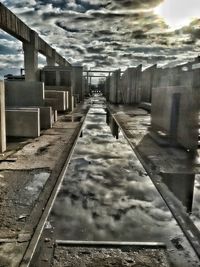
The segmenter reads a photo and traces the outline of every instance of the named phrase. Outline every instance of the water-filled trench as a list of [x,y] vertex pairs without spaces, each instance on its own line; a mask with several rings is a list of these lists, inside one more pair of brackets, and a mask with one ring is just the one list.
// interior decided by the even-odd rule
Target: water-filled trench
[[95,98],[86,119],[83,129],[83,135],[78,141],[74,152],[65,178],[59,192],[49,219],[54,227],[54,233],[55,239],[67,240],[114,241],[164,242],[167,246],[170,259],[174,265],[184,267],[197,266],[196,257],[188,242],[159,194],[139,161],[131,148],[120,132],[117,141],[112,135],[109,127],[106,123],[106,113],[101,98]]

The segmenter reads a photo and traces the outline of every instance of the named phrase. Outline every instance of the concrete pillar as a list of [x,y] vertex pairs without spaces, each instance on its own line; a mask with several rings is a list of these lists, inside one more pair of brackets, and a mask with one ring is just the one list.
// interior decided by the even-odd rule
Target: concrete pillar
[[54,48],[52,51],[52,56],[51,57],[47,56],[46,58],[47,66],[55,66],[56,63],[55,50]]
[[31,30],[30,42],[25,42],[23,43],[24,57],[24,62],[25,76],[25,80],[30,81],[36,81],[39,79],[38,68],[38,35],[36,32],[32,31]]
[[5,151],[6,149],[6,133],[5,116],[5,91],[4,82],[2,81],[0,81],[0,151],[1,153]]

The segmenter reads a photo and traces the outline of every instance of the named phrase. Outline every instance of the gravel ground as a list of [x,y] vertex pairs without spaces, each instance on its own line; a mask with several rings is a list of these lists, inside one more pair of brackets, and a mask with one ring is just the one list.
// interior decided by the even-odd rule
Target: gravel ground
[[95,267],[141,267],[169,267],[164,250],[147,249],[139,250],[134,250],[124,251],[120,249],[102,248],[91,248],[75,247],[77,248],[62,247],[58,246],[55,250],[55,252],[52,267]]

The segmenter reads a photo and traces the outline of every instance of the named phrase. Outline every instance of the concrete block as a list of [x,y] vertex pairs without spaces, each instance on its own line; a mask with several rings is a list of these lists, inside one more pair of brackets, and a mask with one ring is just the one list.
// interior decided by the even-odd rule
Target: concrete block
[[44,85],[42,82],[28,81],[6,81],[5,84],[5,102],[7,107],[20,107],[39,106],[44,106]]
[[40,136],[40,109],[38,108],[19,108],[21,109],[13,108],[8,108],[10,109],[6,109],[6,132],[7,136],[20,137],[36,137]]
[[47,129],[52,128],[52,124],[53,124],[52,120],[52,116],[53,112],[52,111],[52,107],[40,107],[40,123],[41,129]]
[[2,81],[0,81],[0,151],[1,153],[5,151],[6,149],[6,133],[5,116],[5,91],[4,82]]
[[66,92],[64,91],[45,91],[45,104],[49,103],[49,104],[51,103],[52,108],[55,110],[61,111],[65,111],[67,109],[66,100]]

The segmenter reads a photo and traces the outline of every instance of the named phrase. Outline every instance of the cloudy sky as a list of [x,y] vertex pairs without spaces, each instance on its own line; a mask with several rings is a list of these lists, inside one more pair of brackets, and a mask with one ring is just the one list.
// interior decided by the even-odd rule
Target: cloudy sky
[[[144,67],[157,63],[162,66],[168,64],[173,65],[177,63],[186,62],[199,55],[200,47],[200,0],[28,0],[3,0],[1,2],[17,15],[29,26],[39,33],[41,37],[49,43],[71,63],[81,63],[89,68],[108,69],[122,68],[123,69],[127,66],[135,66],[142,63]],[[0,75],[7,73],[12,72],[12,68],[18,68],[23,67],[23,52],[21,42],[17,41],[2,31],[0,33],[0,52],[1,56],[0,67]],[[46,60],[40,56],[40,64],[44,64]]]

